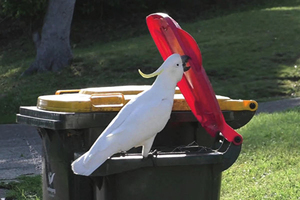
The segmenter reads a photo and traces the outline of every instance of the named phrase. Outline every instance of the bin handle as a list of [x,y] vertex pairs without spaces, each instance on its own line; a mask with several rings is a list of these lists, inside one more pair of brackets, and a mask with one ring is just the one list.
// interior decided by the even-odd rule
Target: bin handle
[[125,104],[125,98],[123,94],[121,93],[100,93],[96,94],[92,94],[90,97],[91,103],[94,109],[95,108],[120,108],[124,106]]
[[258,107],[258,103],[256,101],[252,100],[236,100],[231,99],[227,100],[223,100],[219,101],[218,100],[220,108],[223,110],[238,111],[246,111],[244,110],[252,111],[256,111]]
[[55,95],[60,95],[66,93],[78,93],[81,91],[78,89],[71,89],[69,90],[57,90],[55,93]]
[[216,136],[215,141],[212,147],[212,148],[215,151],[223,154],[223,161],[221,169],[223,171],[227,169],[233,165],[233,164],[237,159],[241,151],[242,145],[243,144],[237,145],[236,145],[232,142],[230,142],[224,138],[225,137],[220,134]]

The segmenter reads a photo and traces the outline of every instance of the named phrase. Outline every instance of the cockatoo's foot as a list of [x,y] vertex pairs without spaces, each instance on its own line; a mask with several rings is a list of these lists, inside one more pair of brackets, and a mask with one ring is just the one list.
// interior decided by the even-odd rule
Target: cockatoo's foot
[[155,150],[154,150],[150,152],[149,151],[148,157],[150,158],[154,158],[152,157],[157,156],[158,152],[156,148]]
[[155,157],[153,156],[157,156],[158,151],[156,149],[154,150],[150,152],[149,152],[147,156],[143,156],[143,159],[151,158],[151,159]]
[[146,158],[151,160],[154,167],[155,165],[156,167],[156,161],[155,157],[157,157],[158,153],[157,149],[154,150],[150,152],[149,153],[147,157],[143,157],[143,159],[147,159]]
[[127,156],[126,155],[126,153],[127,152],[124,151],[120,152],[120,156],[123,157]]
[[119,152],[111,156],[112,157],[125,157],[126,156],[126,152],[124,151],[120,152]]

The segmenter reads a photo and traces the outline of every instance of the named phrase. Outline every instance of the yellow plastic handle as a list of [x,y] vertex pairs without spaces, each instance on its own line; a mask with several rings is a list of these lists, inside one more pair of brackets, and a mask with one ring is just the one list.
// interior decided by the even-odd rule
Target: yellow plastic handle
[[116,108],[120,108],[124,106],[125,104],[125,99],[123,94],[121,93],[101,93],[103,94],[99,94],[91,95],[90,98],[93,109],[94,110],[96,110],[100,108],[112,108],[113,111]]
[[79,93],[80,89],[73,89],[69,90],[57,90],[55,93],[55,95],[60,95],[66,93]]
[[219,101],[219,103],[221,110],[241,111],[245,110],[252,111],[256,111],[258,107],[258,103],[256,101],[252,100],[230,100],[232,99],[228,100]]

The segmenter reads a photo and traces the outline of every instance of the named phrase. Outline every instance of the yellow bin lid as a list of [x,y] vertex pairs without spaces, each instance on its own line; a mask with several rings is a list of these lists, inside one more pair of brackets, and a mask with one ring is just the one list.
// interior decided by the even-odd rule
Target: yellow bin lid
[[[77,90],[58,90],[55,95],[47,95],[38,97],[37,104],[37,108],[43,110],[63,112],[98,112],[96,111],[107,112],[118,111],[132,98],[139,93],[151,87],[147,85],[143,86],[137,86],[133,85],[131,86],[121,86],[105,87],[89,88]],[[252,100],[233,100],[227,97],[216,95],[217,99],[219,103],[221,110],[241,111],[246,110],[255,111],[257,108],[257,102]],[[173,111],[191,111],[183,96],[178,88],[176,88],[174,98]]]

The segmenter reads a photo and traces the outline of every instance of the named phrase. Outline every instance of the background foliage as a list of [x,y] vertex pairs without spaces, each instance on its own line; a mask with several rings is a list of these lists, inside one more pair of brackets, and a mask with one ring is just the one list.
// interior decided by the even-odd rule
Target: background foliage
[[28,18],[32,18],[43,17],[44,11],[47,5],[47,1],[45,0],[2,0],[0,1],[1,9],[0,11],[2,16],[8,16],[14,18],[19,18],[23,20]]
[[[261,1],[255,0],[251,1],[241,0],[179,0],[175,1],[171,0],[112,0],[108,1],[102,0],[77,0],[76,2],[74,14],[74,23],[81,27],[76,30],[85,29],[79,25],[82,20],[93,20],[105,23],[120,24],[137,24],[146,17],[149,13],[158,12],[166,12],[175,18],[181,20],[187,20],[191,21],[200,16],[204,16],[201,13],[208,10],[214,10],[220,8],[223,10],[236,8],[241,9],[249,8],[249,5],[263,5],[269,1],[267,0]],[[41,29],[43,23],[43,19],[47,9],[48,0],[0,0],[0,38],[5,39],[17,38],[22,36],[25,34],[27,36]]]

